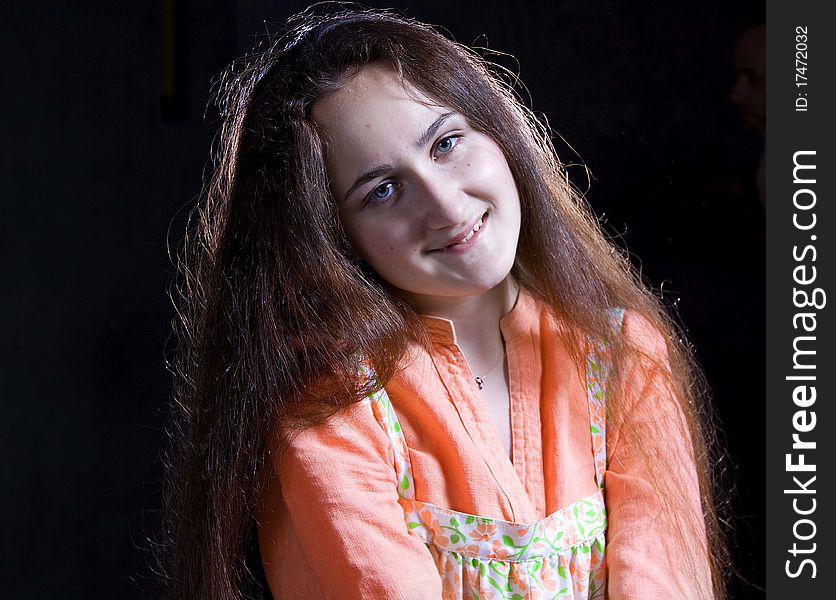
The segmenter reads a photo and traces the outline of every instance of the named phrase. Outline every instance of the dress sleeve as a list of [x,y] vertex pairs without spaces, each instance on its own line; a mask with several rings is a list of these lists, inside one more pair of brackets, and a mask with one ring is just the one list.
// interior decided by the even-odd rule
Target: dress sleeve
[[661,335],[642,318],[627,312],[625,316],[622,333],[648,357],[627,364],[621,378],[623,394],[620,405],[623,415],[614,416],[608,441],[609,462],[605,480],[608,518],[607,550],[608,580],[608,596],[610,600],[638,600],[663,599],[703,600],[712,598],[711,575],[697,473],[687,424],[670,383],[666,345]]
[[[280,457],[274,457],[273,466],[281,494],[267,492],[265,500],[278,505],[272,519],[270,507],[262,508],[259,524],[259,537],[266,576],[276,598],[284,597],[280,591],[291,589],[318,589],[321,598],[438,600],[441,596],[441,582],[430,552],[421,540],[408,532],[398,498],[388,439],[365,401],[350,406],[321,425],[307,429],[295,437]],[[311,580],[308,586],[287,585],[284,577],[298,577]],[[297,556],[272,549],[289,547],[303,555]],[[277,565],[270,559],[282,555],[287,564]]]

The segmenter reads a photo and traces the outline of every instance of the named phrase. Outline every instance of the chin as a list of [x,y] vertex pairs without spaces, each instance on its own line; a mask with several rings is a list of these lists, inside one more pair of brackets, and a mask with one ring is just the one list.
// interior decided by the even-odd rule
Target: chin
[[507,281],[510,274],[510,270],[501,273],[497,273],[495,276],[482,279],[477,282],[474,282],[474,286],[469,295],[475,295],[488,292],[502,286]]

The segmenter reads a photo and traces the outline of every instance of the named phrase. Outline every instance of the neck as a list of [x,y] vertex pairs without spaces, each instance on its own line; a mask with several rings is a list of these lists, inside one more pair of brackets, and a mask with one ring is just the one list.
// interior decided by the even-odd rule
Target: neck
[[409,294],[408,301],[418,313],[429,316],[444,318],[453,321],[457,332],[475,327],[482,327],[491,323],[496,323],[513,308],[517,298],[519,286],[510,274],[501,282],[493,288],[480,294],[457,297],[426,297]]
[[494,363],[504,350],[499,324],[500,320],[511,311],[517,299],[520,285],[509,275],[506,279],[490,290],[481,294],[471,296],[427,299],[414,297],[409,299],[418,312],[426,315],[448,319],[453,322],[457,343],[464,353],[476,373]]

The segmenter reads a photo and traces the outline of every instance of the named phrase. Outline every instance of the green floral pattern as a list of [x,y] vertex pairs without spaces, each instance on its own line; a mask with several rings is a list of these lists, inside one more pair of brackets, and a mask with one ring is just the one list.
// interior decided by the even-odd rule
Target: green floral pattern
[[[587,357],[586,382],[596,479],[599,488],[594,494],[573,503],[534,523],[519,524],[464,513],[416,500],[414,496],[414,484],[407,446],[395,411],[384,389],[367,398],[373,413],[390,440],[390,457],[397,473],[397,490],[409,533],[422,539],[432,555],[441,578],[444,599],[547,599],[572,600],[604,598],[606,579],[605,545],[607,521],[603,490],[606,467],[606,412],[605,389],[608,369],[596,352]],[[615,327],[620,328],[623,310],[614,310],[611,314]]]

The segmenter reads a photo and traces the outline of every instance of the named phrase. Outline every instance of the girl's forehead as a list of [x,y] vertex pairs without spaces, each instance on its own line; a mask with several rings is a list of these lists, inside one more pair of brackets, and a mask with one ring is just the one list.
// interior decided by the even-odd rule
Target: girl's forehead
[[313,118],[318,124],[327,126],[327,121],[342,121],[365,116],[387,116],[379,110],[394,111],[411,111],[420,112],[422,107],[427,112],[450,112],[450,109],[431,99],[415,85],[401,77],[393,70],[385,64],[372,63],[350,78],[337,90],[318,100],[313,105],[311,113]]
[[378,141],[389,140],[395,143],[418,137],[439,115],[454,112],[429,98],[414,86],[400,77],[391,69],[382,65],[372,64],[345,82],[341,88],[314,103],[311,114],[315,123],[325,131],[332,147],[353,146],[358,142],[374,139]]

